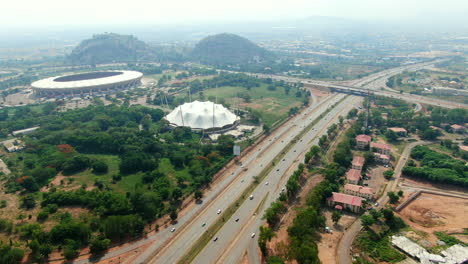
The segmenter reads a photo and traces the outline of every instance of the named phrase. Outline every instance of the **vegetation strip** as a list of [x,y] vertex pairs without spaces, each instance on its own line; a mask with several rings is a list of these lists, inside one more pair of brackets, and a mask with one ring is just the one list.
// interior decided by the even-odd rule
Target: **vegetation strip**
[[221,229],[225,222],[223,219],[229,219],[240,205],[255,188],[268,174],[272,170],[274,165],[284,157],[285,153],[291,149],[294,143],[314,126],[323,116],[327,114],[335,107],[344,100],[347,96],[345,97],[330,107],[323,113],[318,117],[309,125],[305,128],[292,140],[283,148],[283,151],[278,154],[268,166],[263,169],[259,176],[257,176],[256,180],[252,182],[236,200],[227,208],[219,219],[207,229],[207,231],[200,237],[190,249],[181,259],[178,263],[180,264],[191,263],[194,259],[201,251],[211,239],[214,234]]

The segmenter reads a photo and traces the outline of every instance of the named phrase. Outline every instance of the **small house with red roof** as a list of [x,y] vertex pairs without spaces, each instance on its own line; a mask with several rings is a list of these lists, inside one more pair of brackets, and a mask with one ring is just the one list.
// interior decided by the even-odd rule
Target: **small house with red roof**
[[371,137],[367,135],[361,134],[356,136],[356,147],[359,149],[364,149],[368,147],[371,141]]
[[389,164],[390,160],[390,156],[385,154],[375,153],[374,152],[374,157],[376,162],[382,164],[386,165]]
[[348,183],[353,184],[358,184],[359,181],[361,177],[361,170],[351,169],[346,173],[346,178]]
[[344,189],[346,194],[357,196],[364,198],[367,200],[369,200],[373,198],[373,196],[374,192],[372,188],[362,186],[351,184],[345,184]]
[[465,131],[465,127],[457,124],[454,124],[450,126],[452,130],[454,133],[458,133],[463,134]]
[[340,205],[343,209],[348,209],[352,211],[352,212],[359,213],[361,209],[362,203],[363,198],[346,194],[334,192],[332,192],[332,196],[328,198],[327,199],[327,204],[332,207],[339,208]]
[[364,166],[365,161],[364,157],[358,156],[354,156],[352,162],[352,169],[361,170],[363,169],[363,164]]
[[397,135],[406,137],[407,135],[407,130],[403,128],[399,127],[392,127],[387,129],[390,130],[396,133]]
[[381,154],[390,155],[391,148],[390,145],[383,143],[378,143],[372,142],[370,145],[371,149],[375,149],[375,153],[376,152]]

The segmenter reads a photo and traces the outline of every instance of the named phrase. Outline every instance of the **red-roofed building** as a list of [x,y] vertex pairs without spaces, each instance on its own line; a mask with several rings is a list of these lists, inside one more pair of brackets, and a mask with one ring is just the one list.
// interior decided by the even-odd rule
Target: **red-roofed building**
[[352,184],[345,184],[344,188],[346,194],[357,196],[364,198],[367,200],[373,199],[372,198],[374,193],[372,188],[366,187],[361,186]]
[[462,126],[457,124],[453,124],[455,125],[451,125],[452,131],[455,133],[464,133],[465,131],[465,127]]
[[364,157],[358,156],[354,156],[353,158],[352,165],[352,169],[361,170],[362,170],[363,166],[365,162],[365,161]]
[[390,130],[394,132],[398,135],[401,136],[407,136],[407,130],[403,128],[399,127],[392,127],[387,129]]
[[435,126],[429,126],[430,128],[434,130],[443,131],[443,129],[439,127]]
[[369,145],[371,141],[371,137],[367,135],[361,134],[356,136],[356,147],[360,149],[364,149]]
[[381,154],[390,155],[391,148],[390,145],[382,143],[376,143],[372,142],[370,146],[372,150],[373,149],[375,148],[376,152],[380,153]]
[[462,145],[459,146],[460,150],[467,152],[468,152],[468,146]]
[[390,162],[390,156],[388,155],[378,153],[374,153],[374,157],[376,162],[379,163],[386,165],[387,164]]
[[363,198],[346,194],[333,192],[331,197],[327,198],[327,203],[328,205],[333,207],[337,205],[341,205],[343,208],[351,210],[351,211],[356,213],[360,212]]
[[351,169],[346,173],[346,178],[348,183],[354,184],[358,184],[359,181],[361,177],[361,170]]

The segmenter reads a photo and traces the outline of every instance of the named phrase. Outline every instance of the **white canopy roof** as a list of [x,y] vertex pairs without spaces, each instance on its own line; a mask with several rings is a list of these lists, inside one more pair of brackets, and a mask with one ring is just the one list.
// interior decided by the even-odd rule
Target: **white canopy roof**
[[235,123],[238,117],[220,104],[215,104],[209,101],[203,102],[195,101],[191,103],[185,103],[177,107],[164,118],[172,124],[178,126],[182,126],[189,127],[193,129],[201,129],[220,128]]

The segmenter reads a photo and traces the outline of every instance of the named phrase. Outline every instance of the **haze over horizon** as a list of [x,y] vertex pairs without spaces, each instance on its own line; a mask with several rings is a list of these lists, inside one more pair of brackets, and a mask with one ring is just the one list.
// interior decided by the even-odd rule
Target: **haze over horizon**
[[56,27],[71,25],[89,26],[96,25],[118,25],[173,24],[252,21],[299,19],[312,16],[324,16],[387,22],[414,21],[437,23],[451,23],[468,24],[468,17],[464,13],[468,8],[468,1],[460,0],[435,0],[431,1],[423,0],[384,0],[380,1],[370,0],[294,0],[286,1],[270,0],[260,0],[256,1],[240,0],[235,3],[227,2],[222,4],[215,0],[155,2],[147,0],[119,1],[102,0],[102,1],[83,0],[77,5],[71,6],[67,1],[51,0],[41,1],[10,1],[2,4],[3,13],[0,19],[6,30],[16,28],[46,28],[51,26]]

